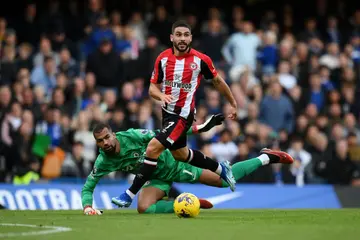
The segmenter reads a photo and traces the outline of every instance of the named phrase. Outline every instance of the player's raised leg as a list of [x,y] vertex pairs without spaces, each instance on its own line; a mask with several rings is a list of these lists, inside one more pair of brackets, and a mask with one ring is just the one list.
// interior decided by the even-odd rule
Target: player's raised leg
[[231,190],[234,191],[235,187],[236,181],[233,175],[230,164],[227,161],[219,163],[216,161],[206,156],[201,152],[197,150],[190,149],[186,145],[185,147],[172,151],[172,155],[173,155],[175,159],[183,161],[188,163],[193,166],[198,167],[203,169],[207,169],[219,175],[229,185]]
[[[260,167],[264,165],[276,163],[291,164],[294,162],[293,158],[285,152],[281,151],[277,151],[269,149],[265,149],[261,150],[262,154],[256,158],[251,159],[237,163],[232,166],[232,170],[234,177],[236,181],[248,175]],[[198,181],[203,184],[220,187],[229,187],[228,183],[219,178],[219,176],[208,170],[204,170],[200,176]]]

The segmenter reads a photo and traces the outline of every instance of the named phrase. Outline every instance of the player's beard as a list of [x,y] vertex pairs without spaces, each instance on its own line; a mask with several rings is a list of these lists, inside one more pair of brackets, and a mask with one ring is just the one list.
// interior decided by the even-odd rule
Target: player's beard
[[189,44],[188,44],[184,42],[180,42],[176,44],[175,42],[173,45],[179,52],[186,52],[189,48]]
[[115,153],[116,147],[116,145],[114,144],[112,145],[111,145],[106,148],[104,146],[103,151],[108,154],[112,154]]

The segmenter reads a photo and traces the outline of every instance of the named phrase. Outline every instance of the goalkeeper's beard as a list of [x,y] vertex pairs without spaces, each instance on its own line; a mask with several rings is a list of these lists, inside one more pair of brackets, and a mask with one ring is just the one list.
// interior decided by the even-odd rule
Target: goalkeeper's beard
[[111,145],[106,148],[103,148],[103,150],[105,153],[109,153],[110,154],[115,152],[116,146],[117,145]]

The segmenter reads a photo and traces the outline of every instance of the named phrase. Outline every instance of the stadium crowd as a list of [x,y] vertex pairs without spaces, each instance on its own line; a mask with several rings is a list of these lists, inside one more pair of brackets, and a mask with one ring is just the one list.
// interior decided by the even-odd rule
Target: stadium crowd
[[[322,15],[315,15],[303,20],[301,28],[294,28],[294,8],[290,3],[283,8],[281,15],[271,10],[265,10],[260,20],[255,22],[242,6],[234,5],[230,12],[216,7],[209,7],[207,17],[202,19],[192,12],[171,11],[163,5],[147,0],[143,10],[133,10],[126,19],[121,9],[107,9],[101,0],[88,0],[85,12],[79,12],[79,1],[70,1],[65,7],[60,5],[60,1],[50,1],[48,8],[41,12],[35,3],[27,4],[23,16],[15,21],[0,16],[0,182],[10,182],[20,184],[46,179],[65,177],[85,178],[90,171],[98,150],[92,134],[92,127],[98,122],[107,122],[116,131],[138,128],[155,129],[160,128],[161,105],[150,99],[147,90],[155,59],[161,51],[170,46],[169,34],[174,20],[184,18],[193,28],[193,47],[211,57],[218,71],[230,85],[238,104],[238,121],[226,120],[223,125],[197,136],[192,136],[189,141],[190,146],[201,150],[207,155],[219,161],[229,160],[233,163],[257,156],[260,149],[264,147],[276,148],[289,152],[297,161],[290,167],[278,165],[264,167],[240,181],[262,183],[295,183],[299,185],[317,183],[360,185],[360,101],[359,95],[360,67],[360,10],[355,10],[348,16],[338,12]],[[210,83],[203,80],[196,97],[197,103],[196,124],[201,124],[212,114],[227,113],[229,107]],[[120,173],[115,173],[108,178],[126,178]]]

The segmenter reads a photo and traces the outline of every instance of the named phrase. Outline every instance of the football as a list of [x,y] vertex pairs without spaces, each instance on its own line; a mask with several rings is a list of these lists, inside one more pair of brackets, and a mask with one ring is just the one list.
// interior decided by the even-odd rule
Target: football
[[198,198],[193,194],[191,193],[182,193],[175,199],[174,204],[174,211],[176,215],[180,218],[193,218],[197,216],[199,214],[200,210],[200,202]]

